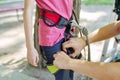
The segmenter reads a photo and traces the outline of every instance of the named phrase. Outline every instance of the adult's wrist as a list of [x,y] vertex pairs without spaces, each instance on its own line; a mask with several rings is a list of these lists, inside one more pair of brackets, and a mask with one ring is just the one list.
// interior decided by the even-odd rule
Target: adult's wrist
[[70,64],[71,64],[69,68],[69,69],[74,71],[79,72],[79,70],[83,71],[84,67],[85,69],[86,61],[84,60],[75,59],[71,60]]
[[70,70],[74,70],[76,63],[76,59],[70,59],[69,62],[69,68]]

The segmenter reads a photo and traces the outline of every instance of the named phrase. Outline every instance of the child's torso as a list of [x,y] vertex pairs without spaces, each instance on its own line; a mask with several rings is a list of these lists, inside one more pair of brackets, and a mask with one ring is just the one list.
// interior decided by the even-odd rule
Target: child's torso
[[43,8],[54,11],[59,14],[65,18],[69,19],[71,17],[72,13],[72,0],[36,0],[37,4],[40,8]]
[[[49,27],[44,23],[42,19],[40,19],[39,22],[40,23],[39,26],[39,44],[43,46],[52,46],[58,42],[63,38],[64,38],[64,34],[65,28],[59,29],[55,27]],[[72,12],[72,0],[36,0],[37,4],[39,7],[40,8],[47,9],[55,12],[67,19],[69,20],[71,18]]]

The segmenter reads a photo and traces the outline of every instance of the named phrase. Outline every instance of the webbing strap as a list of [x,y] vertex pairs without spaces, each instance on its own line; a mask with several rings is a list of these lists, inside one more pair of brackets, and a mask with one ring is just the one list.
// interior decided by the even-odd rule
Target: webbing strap
[[[60,15],[53,11],[48,10],[44,9],[40,9],[40,18],[43,19],[44,23],[49,27],[53,27],[56,26],[58,28],[64,28],[64,26],[65,26],[71,21],[69,20],[68,20]],[[51,18],[51,16],[52,16],[52,17]],[[54,18],[53,19],[53,17],[54,17]]]
[[53,74],[54,74],[60,69],[57,68],[53,65],[47,65],[48,70]]
[[[68,20],[63,17],[58,14],[58,16],[60,16],[60,18],[58,19],[59,20],[54,22],[54,20],[52,20],[48,17],[46,17],[46,14],[49,13],[53,15],[55,14],[56,16],[57,13],[52,12],[48,10],[42,9],[39,10],[43,10],[41,16],[40,14],[40,18],[42,18],[44,22],[48,27],[52,27],[56,26],[57,28],[61,28],[66,27],[65,34],[64,33],[65,37],[65,42],[68,38],[68,35],[70,35],[70,31],[71,27],[70,22],[72,18],[71,16],[70,20]],[[47,65],[48,70],[53,74],[57,72],[59,69],[58,69],[53,65]],[[70,71],[69,70],[65,70],[63,76],[63,80],[69,80]],[[49,16],[49,15],[48,14],[48,16]]]

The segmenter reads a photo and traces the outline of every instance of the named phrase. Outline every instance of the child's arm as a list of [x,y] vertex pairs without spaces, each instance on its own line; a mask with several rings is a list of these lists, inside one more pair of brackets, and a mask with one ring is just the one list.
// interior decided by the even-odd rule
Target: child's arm
[[26,40],[27,54],[27,56],[28,62],[34,66],[37,66],[38,60],[39,62],[39,57],[37,52],[35,48],[34,49],[34,44],[32,30],[33,32],[32,28],[33,30],[33,23],[32,25],[33,21],[33,17],[32,19],[33,14],[34,2],[34,0],[25,0],[24,3],[24,27]]

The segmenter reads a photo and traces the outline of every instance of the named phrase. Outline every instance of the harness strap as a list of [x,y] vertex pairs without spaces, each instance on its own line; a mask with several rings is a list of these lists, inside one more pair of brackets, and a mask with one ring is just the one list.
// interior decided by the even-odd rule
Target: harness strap
[[[66,27],[65,34],[64,33],[65,37],[65,42],[68,38],[68,36],[70,33],[71,26],[70,25],[70,21],[72,19],[71,17],[70,20],[69,20],[68,20],[60,15],[53,11],[48,10],[44,9],[40,9],[40,17],[48,27],[53,27],[62,28]],[[58,71],[60,70],[58,69],[52,64],[47,64],[47,67],[49,71],[53,74],[54,74]],[[69,72],[68,70],[66,75],[66,71],[65,70],[64,76],[65,78],[69,78]],[[44,56],[44,59],[47,60],[44,54],[44,52],[45,51],[41,50],[42,52],[42,56]],[[67,74],[68,76],[66,76]]]
[[[40,18],[42,18],[44,22],[48,27],[52,27],[56,26],[57,28],[61,28],[66,27],[66,29],[64,35],[65,41],[67,41],[71,36],[70,32],[71,30],[71,22],[72,18],[71,16],[70,20],[65,19],[65,18],[53,11],[48,10],[44,9],[40,9]],[[69,51],[69,49],[67,50],[68,52],[66,53],[70,54],[74,52],[74,51],[70,49]]]
[[40,9],[40,18],[42,18],[44,22],[47,26],[52,27],[56,26],[58,28],[64,28],[64,26],[65,26],[71,21],[69,20],[68,20],[60,15],[53,11],[48,10],[44,9]]

